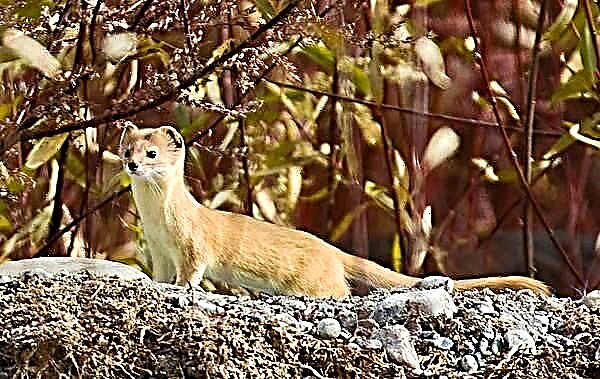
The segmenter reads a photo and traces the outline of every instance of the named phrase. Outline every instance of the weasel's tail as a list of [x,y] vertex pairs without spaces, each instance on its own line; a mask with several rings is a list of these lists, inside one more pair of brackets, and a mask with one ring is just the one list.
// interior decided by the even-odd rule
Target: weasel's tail
[[[382,288],[399,287],[409,287],[414,285],[421,280],[420,278],[404,275],[385,268],[371,261],[342,252],[342,258],[344,266],[346,279],[365,282],[370,286]],[[473,279],[459,280],[455,281],[455,288],[460,290],[480,288],[501,289],[507,288],[516,290],[523,289],[530,289],[535,292],[550,295],[552,289],[543,282],[531,278],[519,276],[507,276],[505,277],[493,277]]]
[[473,279],[459,280],[455,281],[455,289],[462,289],[486,288],[495,289],[501,289],[508,288],[516,290],[525,289],[529,289],[535,292],[547,295],[551,295],[552,292],[550,287],[541,281],[526,277],[520,276],[508,276],[504,277],[492,277]]
[[401,287],[409,287],[419,282],[419,278],[409,276],[398,273],[383,267],[374,262],[342,252],[342,258],[344,266],[346,279],[364,282],[371,286],[380,288]]

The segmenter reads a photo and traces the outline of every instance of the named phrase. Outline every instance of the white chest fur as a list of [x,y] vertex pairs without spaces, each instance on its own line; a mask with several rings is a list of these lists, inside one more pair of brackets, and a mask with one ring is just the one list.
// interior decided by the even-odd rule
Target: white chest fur
[[148,254],[152,262],[152,273],[153,279],[162,282],[171,282],[177,276],[176,268],[180,267],[179,263],[181,259],[175,236],[172,230],[172,222],[168,208],[166,208],[165,194],[150,186],[146,183],[140,180],[134,180],[132,183],[132,189],[134,198],[141,220],[144,240],[146,244],[145,253]]

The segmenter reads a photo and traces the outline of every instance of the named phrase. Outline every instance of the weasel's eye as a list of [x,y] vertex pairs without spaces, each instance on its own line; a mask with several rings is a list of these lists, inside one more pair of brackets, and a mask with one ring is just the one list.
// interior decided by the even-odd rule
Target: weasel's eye
[[146,152],[146,156],[151,159],[155,159],[158,155],[157,151],[153,150],[149,150]]
[[130,149],[126,149],[124,152],[124,157],[126,158],[130,158],[131,154],[131,153]]

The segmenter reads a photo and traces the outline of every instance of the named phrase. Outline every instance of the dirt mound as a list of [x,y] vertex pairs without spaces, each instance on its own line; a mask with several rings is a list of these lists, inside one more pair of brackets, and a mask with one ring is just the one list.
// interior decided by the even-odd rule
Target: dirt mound
[[[343,302],[298,298],[262,296],[257,299],[219,295],[139,280],[130,281],[88,273],[51,275],[37,272],[16,277],[0,276],[0,377],[37,377],[208,378],[381,378],[426,377],[595,378],[600,376],[600,311],[591,309],[583,303],[565,299],[543,299],[527,291],[493,294],[488,290],[455,293],[447,298],[455,304],[441,313],[420,306],[411,296],[424,296],[427,290],[380,291],[365,297],[353,297]],[[415,357],[399,357],[414,348]],[[398,331],[408,331],[404,342]],[[402,342],[411,346],[398,350]]]

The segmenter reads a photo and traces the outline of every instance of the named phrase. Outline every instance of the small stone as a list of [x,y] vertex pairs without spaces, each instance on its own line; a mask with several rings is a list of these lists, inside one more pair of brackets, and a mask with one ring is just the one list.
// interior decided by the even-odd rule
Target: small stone
[[283,324],[293,327],[297,327],[298,322],[293,316],[287,313],[281,313],[274,315],[274,319],[278,321]]
[[548,297],[544,299],[543,307],[545,310],[552,311],[563,309],[565,304],[562,300],[562,299],[552,297]]
[[184,294],[177,297],[177,305],[181,308],[185,308],[192,304],[190,297],[188,295]]
[[594,290],[584,296],[583,301],[584,304],[591,310],[600,310],[600,290]]
[[600,345],[596,350],[595,355],[594,353],[594,358],[596,361],[600,361]]
[[412,343],[409,331],[404,326],[398,325],[394,325],[390,326],[386,326],[376,332],[374,336],[376,338],[383,342],[386,352],[390,359],[398,363],[405,364],[415,371],[420,373],[421,371],[419,358]]
[[294,299],[286,299],[284,303],[282,303],[283,305],[288,306],[295,309],[303,311],[304,310],[307,308],[306,303],[300,300]]
[[365,341],[364,346],[365,349],[375,350],[379,350],[383,348],[383,342],[377,339],[370,339]]
[[221,312],[224,310],[215,304],[205,299],[194,299],[192,303],[193,306],[207,312]]
[[409,309],[414,309],[425,315],[430,315],[435,316],[444,315],[449,318],[452,318],[457,309],[450,294],[445,290],[437,288],[435,289],[393,294],[378,304],[374,312],[373,317],[378,323],[384,325],[390,323],[396,323],[400,322],[408,315]]
[[461,360],[461,367],[465,372],[472,373],[478,370],[479,366],[477,360],[474,356],[470,355],[465,355]]
[[533,353],[535,353],[535,341],[529,332],[523,329],[511,329],[506,332],[504,336],[504,340],[509,350],[508,357],[512,357],[517,351],[522,350]]
[[333,305],[323,302],[318,305],[318,309],[323,316],[327,318],[331,318],[334,317],[335,312],[335,308]]
[[312,331],[314,327],[314,325],[312,322],[306,321],[303,320],[303,321],[298,322],[297,327],[301,332],[307,332],[307,333]]
[[547,333],[549,328],[550,322],[550,321],[549,317],[542,315],[534,315],[533,324],[543,333]]
[[496,315],[498,314],[493,305],[487,302],[480,302],[476,304],[476,308],[480,314],[487,315]]
[[589,332],[584,332],[576,335],[573,338],[575,341],[585,343],[589,343],[593,337]]
[[354,350],[360,350],[360,346],[358,344],[354,343],[349,343],[346,345],[349,349]]
[[10,277],[12,276],[6,275],[0,275],[0,283],[8,283],[13,281],[14,279]]
[[493,354],[491,350],[490,352],[489,346],[490,348],[490,342],[488,339],[484,338],[480,341],[479,346],[479,350],[483,356],[489,356]]
[[357,318],[355,313],[351,311],[343,309],[338,314],[336,318],[340,323],[340,324],[343,328],[350,329],[354,329],[357,325]]
[[502,351],[503,343],[503,338],[500,336],[496,336],[498,337],[495,337],[491,344],[490,349],[491,353],[494,355],[498,355]]
[[432,340],[432,344],[436,347],[443,350],[450,350],[454,346],[454,342],[450,338],[444,337],[439,337]]
[[420,280],[415,286],[417,288],[426,289],[430,289],[441,288],[445,290],[450,293],[452,293],[454,289],[454,280],[448,277],[442,276],[430,276]]
[[318,322],[317,329],[317,333],[320,337],[325,338],[337,338],[341,334],[342,330],[340,323],[336,319],[330,318],[325,318]]

